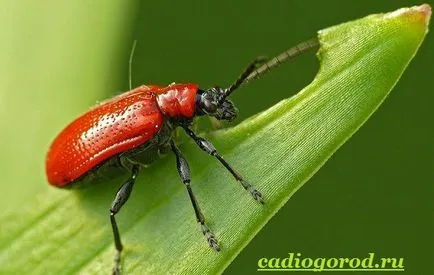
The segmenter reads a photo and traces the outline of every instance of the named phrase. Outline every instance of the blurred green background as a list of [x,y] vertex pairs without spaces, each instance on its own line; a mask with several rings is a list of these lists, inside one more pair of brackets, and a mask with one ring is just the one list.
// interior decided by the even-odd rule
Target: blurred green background
[[[9,215],[24,208],[49,188],[45,183],[44,168],[45,152],[54,136],[65,124],[99,100],[128,89],[128,57],[133,39],[138,40],[133,67],[133,86],[144,84],[168,84],[172,82],[197,82],[204,88],[214,85],[227,86],[256,55],[273,55],[315,35],[317,30],[374,13],[391,11],[402,7],[422,4],[414,1],[293,1],[285,0],[263,1],[109,1],[79,1],[64,2],[3,1],[0,13],[0,124],[2,131],[0,147],[1,161],[0,188],[2,194],[0,215]],[[405,257],[406,274],[426,274],[434,256],[434,147],[433,143],[434,61],[433,34],[429,33],[415,58],[387,100],[372,117],[280,211],[263,229],[227,269],[226,274],[252,273],[256,271],[258,258],[284,257],[290,252],[298,252],[307,257],[364,257],[372,251],[379,257]],[[241,111],[237,123],[296,93],[313,79],[318,68],[318,62],[313,54],[307,54],[238,91],[231,97]]]

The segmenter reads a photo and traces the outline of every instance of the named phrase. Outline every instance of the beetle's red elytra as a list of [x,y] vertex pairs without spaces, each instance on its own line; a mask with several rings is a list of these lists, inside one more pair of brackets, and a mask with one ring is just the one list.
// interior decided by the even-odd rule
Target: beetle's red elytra
[[57,187],[66,187],[79,186],[97,181],[104,181],[106,175],[115,171],[123,171],[130,175],[118,190],[110,208],[110,219],[117,253],[114,260],[113,274],[120,274],[121,252],[123,248],[115,216],[128,199],[142,167],[152,163],[162,154],[172,151],[176,158],[176,164],[179,175],[186,188],[202,232],[211,248],[220,251],[217,239],[205,223],[205,219],[190,185],[190,172],[189,165],[176,145],[172,135],[175,128],[181,127],[195,142],[202,150],[218,160],[256,201],[263,203],[262,195],[250,184],[229,164],[223,158],[209,141],[197,135],[191,128],[195,117],[205,115],[214,117],[219,120],[233,120],[239,111],[227,97],[240,86],[264,74],[280,64],[310,49],[319,47],[317,39],[312,39],[289,49],[268,61],[263,58],[257,58],[248,66],[237,80],[227,88],[213,87],[206,90],[200,89],[197,84],[172,84],[166,87],[154,86],[141,86],[99,104],[69,124],[53,141],[46,156],[46,175],[50,184]]
[[55,186],[62,187],[74,182],[97,165],[115,155],[135,148],[151,139],[162,127],[164,116],[175,118],[179,117],[192,118],[195,112],[195,99],[198,86],[194,84],[174,84],[167,87],[151,86],[141,86],[105,102],[97,106],[75,120],[64,129],[53,142],[47,155],[46,162],[46,173],[50,184]]

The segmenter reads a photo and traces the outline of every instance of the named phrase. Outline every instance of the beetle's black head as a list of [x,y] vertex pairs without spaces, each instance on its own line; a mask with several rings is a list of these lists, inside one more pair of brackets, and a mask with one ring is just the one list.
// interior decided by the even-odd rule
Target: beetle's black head
[[206,115],[213,116],[219,120],[226,120],[230,121],[236,118],[238,110],[231,101],[225,98],[226,90],[218,87],[214,87],[207,90],[198,90],[196,97],[196,106],[198,115]]

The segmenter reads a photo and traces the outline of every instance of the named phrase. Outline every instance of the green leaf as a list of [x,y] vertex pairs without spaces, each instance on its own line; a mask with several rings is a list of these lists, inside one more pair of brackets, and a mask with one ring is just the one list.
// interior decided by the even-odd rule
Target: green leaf
[[[189,142],[180,146],[192,169],[192,185],[208,223],[219,240],[222,251],[217,253],[208,248],[194,217],[194,213],[185,190],[178,177],[173,156],[169,155],[142,172],[131,198],[118,215],[119,226],[126,249],[123,254],[123,269],[126,274],[155,274],[178,273],[198,274],[222,272],[263,226],[279,209],[371,115],[375,111],[391,90],[416,52],[427,32],[430,10],[428,4],[385,14],[375,15],[319,31],[321,46],[318,54],[321,64],[320,70],[313,82],[295,96],[280,103],[232,128],[207,134],[226,159],[263,193],[267,204],[263,206],[257,203],[214,161]],[[108,207],[120,182],[119,179],[78,191],[50,190],[21,209],[18,214],[4,216],[0,220],[2,233],[0,237],[0,273],[18,274],[75,273],[107,274],[112,265],[114,250],[108,216]]]

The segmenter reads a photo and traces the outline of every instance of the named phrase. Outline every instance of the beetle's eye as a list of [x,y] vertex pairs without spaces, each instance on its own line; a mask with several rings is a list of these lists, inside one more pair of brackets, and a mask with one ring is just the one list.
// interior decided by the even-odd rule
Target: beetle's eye
[[199,102],[199,106],[201,110],[205,113],[209,115],[214,115],[218,108],[218,103],[217,98],[213,95],[215,94],[211,93],[206,92],[202,94]]
[[203,107],[209,115],[210,114],[214,114],[217,110],[217,104],[216,106],[215,102],[205,99],[202,103],[203,103]]

